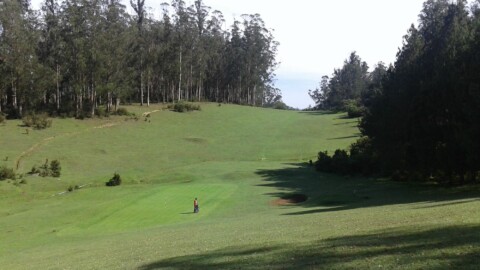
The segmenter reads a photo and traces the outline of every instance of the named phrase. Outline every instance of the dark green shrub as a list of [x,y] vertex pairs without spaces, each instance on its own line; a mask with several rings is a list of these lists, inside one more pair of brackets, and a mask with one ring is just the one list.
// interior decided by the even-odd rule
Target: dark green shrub
[[185,112],[197,110],[200,111],[201,109],[200,105],[196,104],[188,103],[181,101],[176,103],[173,105],[174,106],[170,105],[167,107],[169,108],[176,112]]
[[5,166],[1,166],[0,169],[0,181],[3,180],[9,179],[14,180],[16,179],[16,176],[14,170],[12,168],[8,168]]
[[359,173],[366,175],[368,175],[379,172],[376,167],[378,163],[375,155],[371,141],[368,137],[362,137],[350,146],[350,161],[352,168],[352,172]]
[[61,173],[61,166],[59,161],[57,160],[52,160],[50,164],[50,173],[52,177],[60,177]]
[[99,118],[108,117],[109,117],[110,114],[109,113],[106,109],[105,107],[101,106],[99,107],[97,107],[95,111],[95,115],[99,117]]
[[345,110],[347,113],[349,118],[355,118],[363,116],[364,112],[364,108],[361,106],[359,104],[356,100],[345,100],[343,105]]
[[47,176],[56,177],[60,177],[61,173],[61,166],[59,161],[58,160],[54,160],[50,162],[50,165],[48,165],[48,159],[47,159],[44,164],[38,167],[34,166],[32,168],[28,174],[39,174],[39,176],[44,177],[49,177]]
[[116,112],[115,113],[120,116],[128,116],[130,114],[126,108],[118,108]]
[[106,181],[106,186],[119,186],[121,183],[121,178],[119,174],[115,173],[113,177],[107,182]]
[[351,172],[349,155],[348,155],[347,151],[339,149],[337,149],[332,157],[332,171],[336,173],[343,174],[348,174]]
[[30,175],[36,174],[40,174],[41,171],[35,166],[34,165],[28,174],[32,174]]
[[67,189],[68,192],[73,192],[74,188],[73,186],[69,186]]
[[284,102],[280,101],[276,101],[273,105],[274,110],[275,109],[282,110],[288,110],[289,108]]
[[4,114],[2,113],[0,113],[0,124],[5,122],[6,120],[6,118]]
[[131,116],[127,109],[125,108],[118,108],[116,112],[115,113],[116,115],[123,116]]
[[329,156],[327,151],[323,151],[325,152],[319,152],[317,161],[315,163],[315,167],[318,171],[327,172],[332,172],[331,167],[332,158]]
[[45,129],[51,126],[52,122],[49,118],[48,120],[48,115],[44,113],[43,114],[39,114],[31,113],[33,114],[26,115],[22,120],[25,126],[32,127],[35,129]]
[[27,183],[26,179],[20,179],[22,180],[18,183],[23,184],[27,184]]

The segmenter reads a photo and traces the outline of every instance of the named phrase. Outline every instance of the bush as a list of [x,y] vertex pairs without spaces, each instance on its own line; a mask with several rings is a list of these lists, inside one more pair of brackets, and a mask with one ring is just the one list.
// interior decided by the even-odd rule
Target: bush
[[351,173],[350,160],[347,151],[339,149],[337,149],[332,157],[332,171],[341,174],[347,174]]
[[358,104],[359,103],[355,100],[345,100],[343,106],[344,108],[347,112],[349,118],[355,118],[363,116],[364,112],[364,108]]
[[327,172],[331,172],[331,166],[332,158],[329,156],[327,151],[323,151],[325,152],[319,152],[317,161],[315,163],[315,167],[318,171]]
[[39,174],[41,173],[40,169],[39,169],[35,166],[33,166],[31,170],[28,174],[32,174],[31,175],[35,174]]
[[115,173],[113,177],[107,182],[106,181],[106,186],[119,186],[121,183],[121,178],[119,174]]
[[120,116],[124,115],[126,116],[130,116],[130,114],[126,108],[118,108],[116,112],[115,113],[116,115],[120,115]]
[[372,174],[378,171],[375,164],[378,164],[376,156],[374,153],[373,147],[370,138],[366,137],[362,137],[350,146],[350,159],[353,172],[357,172],[366,175]]
[[53,177],[60,177],[61,173],[61,169],[60,162],[57,160],[52,160],[50,164],[50,175]]
[[6,118],[4,114],[2,113],[0,113],[0,124],[5,122],[6,120]]
[[273,105],[274,110],[275,109],[282,110],[288,110],[289,108],[284,102],[280,101],[276,101]]
[[16,179],[16,176],[14,170],[11,168],[7,168],[6,166],[2,166],[1,168],[0,166],[0,181],[3,180],[9,179],[14,180]]
[[99,107],[97,107],[95,111],[95,115],[101,118],[105,117],[109,117],[109,113],[106,109],[105,107],[101,106]]
[[56,177],[60,177],[61,173],[61,166],[59,161],[58,160],[54,160],[50,162],[50,167],[48,164],[48,158],[45,163],[39,167],[33,166],[29,173],[27,174],[39,174],[39,176],[44,177],[49,177],[47,176]]
[[45,129],[51,126],[52,122],[52,121],[48,119],[48,115],[44,113],[42,114],[37,114],[33,113],[24,117],[22,120],[25,126],[32,127],[36,129]]
[[196,104],[188,103],[181,101],[179,102],[178,102],[173,105],[168,105],[167,108],[171,109],[176,112],[185,112],[197,110],[200,111],[201,109],[200,105]]

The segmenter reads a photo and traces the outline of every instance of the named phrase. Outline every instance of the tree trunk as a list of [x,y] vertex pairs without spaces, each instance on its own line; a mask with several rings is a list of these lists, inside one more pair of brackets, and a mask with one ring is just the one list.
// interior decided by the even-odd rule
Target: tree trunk
[[57,112],[60,108],[60,89],[59,78],[60,68],[58,64],[57,63],[56,70],[56,104]]
[[120,98],[118,97],[116,97],[115,107],[115,111],[117,111],[120,104]]
[[144,89],[143,74],[143,69],[140,74],[141,79],[140,86],[140,93],[141,105],[142,107],[144,103],[143,100],[144,95],[143,91]]
[[151,81],[149,77],[147,85],[147,107],[149,107],[150,103],[150,97]]
[[181,99],[181,92],[182,76],[182,52],[180,49],[180,56],[179,60],[180,66],[179,83],[178,90],[178,101],[182,100]]
[[17,109],[17,90],[15,86],[15,82],[13,78],[11,83],[12,87],[12,105],[15,110]]

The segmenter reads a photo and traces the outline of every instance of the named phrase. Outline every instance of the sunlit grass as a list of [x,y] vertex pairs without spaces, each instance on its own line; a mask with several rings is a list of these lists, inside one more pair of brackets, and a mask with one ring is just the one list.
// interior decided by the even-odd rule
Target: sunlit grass
[[[0,129],[0,164],[18,168],[18,173],[25,173],[33,166],[56,158],[62,163],[61,179],[26,176],[27,184],[15,185],[13,181],[0,181],[0,269],[142,269],[175,268],[179,269],[272,268],[369,268],[404,269],[475,268],[478,264],[480,215],[478,189],[472,187],[452,190],[435,187],[390,182],[385,180],[335,176],[317,173],[306,164],[320,151],[347,147],[357,136],[356,120],[342,119],[341,114],[324,114],[263,109],[230,105],[202,104],[202,112],[176,113],[161,109],[165,106],[127,107],[139,115],[146,111],[160,110],[147,117],[140,117],[138,121],[117,117],[89,120],[54,119],[52,129],[25,133],[19,121],[10,121]],[[272,200],[294,193],[307,194],[308,200],[298,205],[274,206]],[[103,184],[117,171],[124,181],[121,186],[109,188]],[[201,213],[193,214],[193,197],[199,197]],[[75,192],[61,194],[71,185],[86,185]]]

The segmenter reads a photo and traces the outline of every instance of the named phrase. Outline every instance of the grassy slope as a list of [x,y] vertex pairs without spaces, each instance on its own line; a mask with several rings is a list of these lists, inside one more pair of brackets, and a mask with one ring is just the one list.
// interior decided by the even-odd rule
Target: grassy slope
[[[125,121],[121,118],[79,121],[69,120],[54,120],[53,128],[24,134],[18,122],[11,122],[0,128],[0,158],[7,155],[9,160],[0,162],[14,167],[23,151],[29,151],[19,162],[19,171],[24,172],[48,159],[60,159],[63,168],[61,180],[29,177],[27,185],[16,186],[6,182],[0,183],[0,261],[6,268],[72,268],[76,269],[131,268],[151,269],[162,268],[315,268],[320,266],[329,268],[368,267],[403,268],[408,267],[430,269],[458,266],[474,268],[478,263],[480,216],[476,211],[480,205],[477,191],[431,189],[370,179],[344,178],[320,174],[303,165],[306,160],[314,158],[317,150],[345,147],[356,137],[355,121],[340,119],[338,115],[324,115],[212,104],[204,104],[202,112],[183,114],[162,111],[151,114],[150,121]],[[270,201],[289,193],[305,193],[310,200],[297,206],[271,206]],[[102,186],[115,170],[119,172],[127,183],[113,189]],[[67,195],[52,196],[75,184],[90,184],[86,188]],[[192,200],[196,195],[200,198],[201,214],[191,215]],[[116,125],[105,128],[93,128],[111,123]],[[131,107],[140,113],[147,108]],[[154,106],[147,110],[160,109]]]

